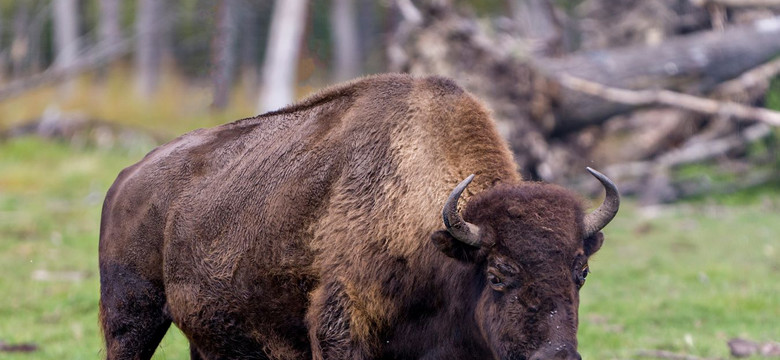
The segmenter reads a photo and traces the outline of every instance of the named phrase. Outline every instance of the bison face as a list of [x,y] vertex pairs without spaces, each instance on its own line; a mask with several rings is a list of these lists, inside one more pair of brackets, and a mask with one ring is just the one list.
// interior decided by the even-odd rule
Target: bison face
[[532,183],[515,186],[498,186],[477,195],[468,202],[461,218],[456,208],[457,200],[471,177],[456,188],[444,209],[444,222],[447,229],[432,234],[432,241],[445,254],[471,266],[478,278],[467,285],[480,296],[474,307],[474,320],[485,341],[497,359],[579,359],[576,336],[578,321],[579,289],[583,286],[588,273],[588,258],[599,249],[604,239],[600,231],[617,213],[618,200],[616,187],[601,174],[595,173],[607,189],[607,200],[592,214],[584,215],[578,197],[557,186]]

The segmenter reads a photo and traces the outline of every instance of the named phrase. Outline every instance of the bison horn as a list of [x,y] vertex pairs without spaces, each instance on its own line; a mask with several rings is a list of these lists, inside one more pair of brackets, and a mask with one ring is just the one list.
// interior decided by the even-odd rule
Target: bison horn
[[609,178],[597,171],[587,166],[587,171],[589,172],[601,182],[607,192],[603,203],[595,210],[584,217],[584,238],[588,238],[597,233],[607,225],[614,217],[618,211],[620,203],[620,199],[617,187]]
[[475,175],[472,174],[455,187],[449,196],[442,213],[444,223],[448,232],[456,239],[466,244],[476,247],[481,247],[480,234],[480,228],[473,224],[467,222],[463,220],[458,211],[457,206],[461,194],[473,179]]

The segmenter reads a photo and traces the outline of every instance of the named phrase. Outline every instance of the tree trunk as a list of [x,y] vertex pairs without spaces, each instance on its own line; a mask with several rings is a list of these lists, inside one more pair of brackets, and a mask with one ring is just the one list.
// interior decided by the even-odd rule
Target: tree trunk
[[235,72],[236,62],[236,42],[238,27],[237,5],[237,0],[221,0],[218,9],[217,29],[212,44],[212,54],[213,70],[212,74],[213,88],[213,95],[212,108],[219,109],[223,109],[227,106]]
[[49,19],[48,13],[44,9],[49,5],[43,4],[38,4],[33,11],[34,16],[31,19],[26,30],[28,43],[27,47],[29,52],[27,62],[28,73],[33,74],[38,73],[48,66],[44,60],[44,54],[47,50],[45,45],[44,32]]
[[[652,46],[634,46],[575,54],[561,59],[543,59],[535,61],[535,67],[550,75],[565,73],[613,87],[629,89],[652,89],[663,88],[695,93],[709,92],[717,85],[767,61],[780,52],[780,17],[758,21],[754,24],[728,28],[721,32],[709,32],[671,38],[660,44]],[[599,98],[569,90],[563,89],[558,99],[558,105],[555,110],[556,120],[553,133],[566,133],[596,123],[613,115],[629,110],[634,107],[605,101]]]
[[[78,20],[78,5],[77,0],[55,0],[52,7],[53,15],[53,28],[55,40],[56,58],[53,66],[58,69],[62,69],[70,67],[75,64],[79,55]],[[74,84],[72,81],[67,81],[61,84],[61,94],[68,97],[72,92]]]
[[29,7],[27,3],[22,2],[18,6],[13,18],[13,37],[10,48],[10,61],[12,76],[17,78],[22,75],[28,61],[30,49],[29,36],[27,29],[29,24]]
[[61,68],[70,66],[75,62],[78,56],[79,47],[78,30],[78,23],[77,16],[78,12],[76,0],[55,0],[53,3],[53,23],[55,39],[56,56],[55,65]]
[[299,53],[303,34],[307,4],[307,0],[277,0],[275,3],[263,69],[263,84],[258,106],[260,112],[275,110],[294,101],[294,93]]
[[135,27],[136,35],[135,64],[136,90],[139,95],[148,100],[156,92],[162,59],[162,47],[163,43],[162,34],[163,19],[161,18],[163,7],[162,1],[157,0],[139,0],[137,4],[137,9]]
[[[259,73],[258,64],[259,50],[265,38],[260,32],[268,29],[262,29],[259,25],[261,22],[260,13],[269,10],[267,4],[258,5],[243,3],[239,3],[239,26],[240,30],[238,35],[240,64],[240,81],[244,94],[254,101],[257,97],[257,92],[259,85]],[[258,6],[263,6],[260,11]]]
[[100,0],[99,3],[99,46],[104,47],[113,45],[122,41],[122,36],[120,28],[120,0]]
[[99,27],[99,35],[101,43],[112,44],[119,42],[121,40],[120,19],[120,0],[100,0],[99,5],[100,10]]
[[535,55],[548,56],[554,56],[562,54],[562,27],[555,14],[554,8],[548,0],[508,0],[513,18],[517,25],[519,34],[530,43],[531,52]]
[[334,49],[335,65],[334,74],[334,81],[338,82],[354,78],[362,72],[360,68],[360,61],[359,44],[354,0],[332,0],[330,17],[332,30]]
[[[5,83],[6,79],[6,66],[7,62],[6,57],[6,51],[0,51],[0,83]],[[5,44],[3,41],[4,36],[3,31],[4,25],[2,9],[0,9],[0,48],[6,48]]]
[[358,0],[357,7],[357,18],[359,45],[360,60],[363,65],[363,71],[370,73],[377,70],[386,68],[381,64],[377,64],[377,60],[368,58],[378,49],[377,45],[383,44],[384,40],[378,29],[382,26],[383,19],[376,15],[377,5],[373,0]]

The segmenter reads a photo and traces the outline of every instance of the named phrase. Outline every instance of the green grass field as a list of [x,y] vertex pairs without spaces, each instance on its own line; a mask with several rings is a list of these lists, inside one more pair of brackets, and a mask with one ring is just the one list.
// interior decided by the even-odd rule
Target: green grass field
[[[659,349],[705,357],[728,357],[727,339],[738,336],[756,340],[780,340],[780,188],[780,184],[726,196],[705,198],[655,211],[638,208],[629,200],[606,231],[606,244],[591,262],[592,274],[582,291],[580,314],[580,351],[585,359],[633,359],[642,349]],[[98,149],[30,138],[0,140],[0,341],[8,344],[33,343],[40,348],[34,353],[0,353],[0,359],[94,359],[102,357],[102,341],[97,322],[98,292],[97,249],[100,209],[105,192],[121,169],[139,160],[150,148]],[[56,88],[43,88],[0,103],[0,129],[40,115],[41,111],[55,102],[62,111],[87,111],[91,116],[148,129],[156,129],[170,137],[189,129],[237,119],[254,111],[249,97],[236,91],[231,109],[222,113],[208,110],[209,92],[186,85],[174,76],[164,76],[159,95],[150,103],[136,99],[126,91],[129,75],[119,67],[101,86],[88,77],[80,78],[75,92],[66,99],[60,99]],[[158,359],[187,359],[187,342],[173,327],[154,357]],[[175,119],[161,124],[159,119]]]
[[[582,291],[580,349],[585,359],[631,359],[641,349],[660,349],[706,357],[727,357],[726,340],[738,336],[759,340],[780,340],[780,243],[777,239],[780,232],[780,188],[767,188],[760,191],[681,204],[652,213],[635,207],[629,200],[606,232],[606,244],[591,262],[592,274]],[[8,343],[35,343],[40,349],[34,353],[0,354],[2,359],[95,359],[102,355],[102,344],[97,322],[98,289],[97,246],[100,207],[106,190],[120,169],[140,159],[144,151],[75,149],[65,144],[29,138],[20,138],[0,143],[0,299],[0,341]],[[168,335],[155,359],[181,359],[187,357],[187,344],[175,328]]]

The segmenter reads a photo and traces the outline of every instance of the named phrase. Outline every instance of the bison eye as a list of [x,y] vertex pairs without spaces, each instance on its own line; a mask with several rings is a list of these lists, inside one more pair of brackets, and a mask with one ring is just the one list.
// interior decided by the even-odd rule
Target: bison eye
[[576,283],[577,281],[578,288],[580,288],[583,286],[588,275],[590,273],[589,266],[586,264],[582,269],[580,274],[577,274]]
[[505,285],[502,280],[498,275],[492,272],[488,272],[487,276],[491,286],[494,290],[499,291],[503,291],[505,287]]

